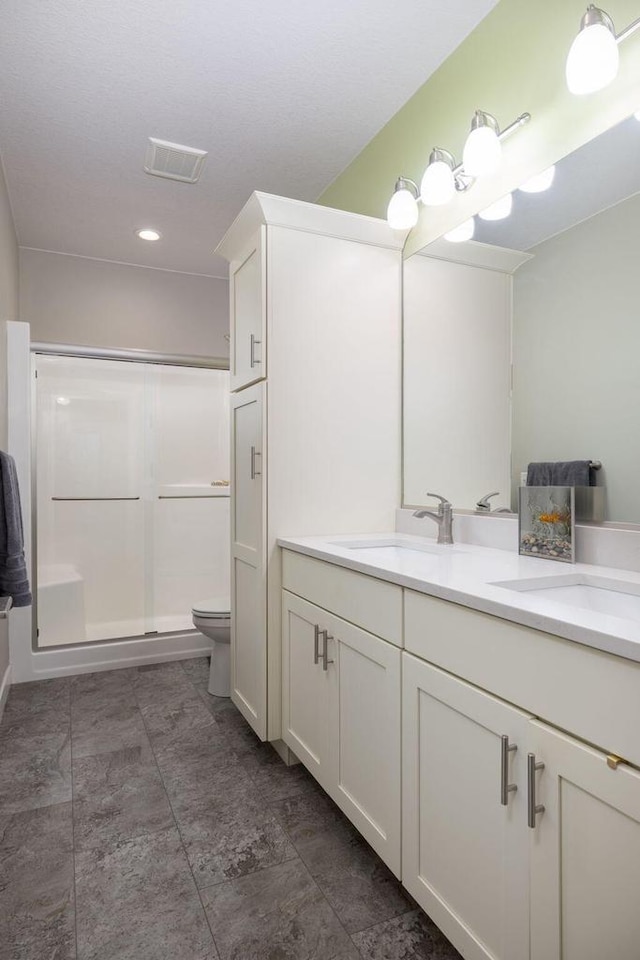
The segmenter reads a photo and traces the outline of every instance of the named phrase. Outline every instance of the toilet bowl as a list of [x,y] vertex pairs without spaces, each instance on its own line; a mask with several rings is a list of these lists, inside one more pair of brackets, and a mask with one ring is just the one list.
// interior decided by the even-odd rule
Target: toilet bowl
[[230,597],[218,597],[195,604],[192,609],[192,617],[194,626],[202,633],[213,641],[209,685],[208,689],[210,694],[220,697],[230,697]]

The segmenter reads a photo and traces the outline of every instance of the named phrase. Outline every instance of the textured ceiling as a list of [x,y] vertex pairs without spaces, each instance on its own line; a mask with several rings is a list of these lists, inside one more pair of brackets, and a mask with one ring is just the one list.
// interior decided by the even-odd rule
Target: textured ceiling
[[[211,252],[253,189],[313,201],[490,10],[497,0],[236,0],[5,0],[0,7],[0,141],[19,242],[23,246],[217,276],[226,276],[226,265]],[[142,169],[148,135],[210,151],[200,183],[193,186],[147,176]],[[163,241],[146,245],[132,235],[135,227],[152,225],[163,233]]]

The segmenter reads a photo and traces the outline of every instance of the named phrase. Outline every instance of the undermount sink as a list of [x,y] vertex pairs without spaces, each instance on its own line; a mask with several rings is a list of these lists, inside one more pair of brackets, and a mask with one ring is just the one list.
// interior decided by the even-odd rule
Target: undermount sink
[[457,552],[451,545],[423,544],[417,541],[409,541],[392,537],[387,537],[378,539],[364,539],[349,541],[333,541],[331,545],[350,550],[368,550],[407,551],[437,555],[449,554]]
[[491,585],[525,593],[530,596],[557,602],[573,607],[618,617],[640,621],[640,584],[585,574],[569,574],[517,580],[495,582]]

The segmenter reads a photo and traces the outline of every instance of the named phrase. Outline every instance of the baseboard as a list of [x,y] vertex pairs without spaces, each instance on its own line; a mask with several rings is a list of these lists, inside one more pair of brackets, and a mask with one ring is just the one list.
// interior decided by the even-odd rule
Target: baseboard
[[1,722],[6,702],[8,697],[11,684],[11,666],[7,665],[4,675],[0,684],[0,722]]
[[54,648],[33,651],[21,674],[13,674],[13,683],[125,668],[206,656],[211,652],[212,641],[195,630],[187,633],[81,645],[76,647]]

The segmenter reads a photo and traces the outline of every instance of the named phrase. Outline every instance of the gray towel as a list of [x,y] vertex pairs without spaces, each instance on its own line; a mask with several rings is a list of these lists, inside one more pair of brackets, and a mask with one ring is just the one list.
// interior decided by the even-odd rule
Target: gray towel
[[15,463],[12,457],[0,450],[0,596],[11,596],[15,607],[29,606],[32,601],[24,554],[24,539],[17,473]]
[[575,461],[543,462],[533,462],[528,464],[527,479],[527,486],[595,486],[595,476],[590,460],[577,460]]

